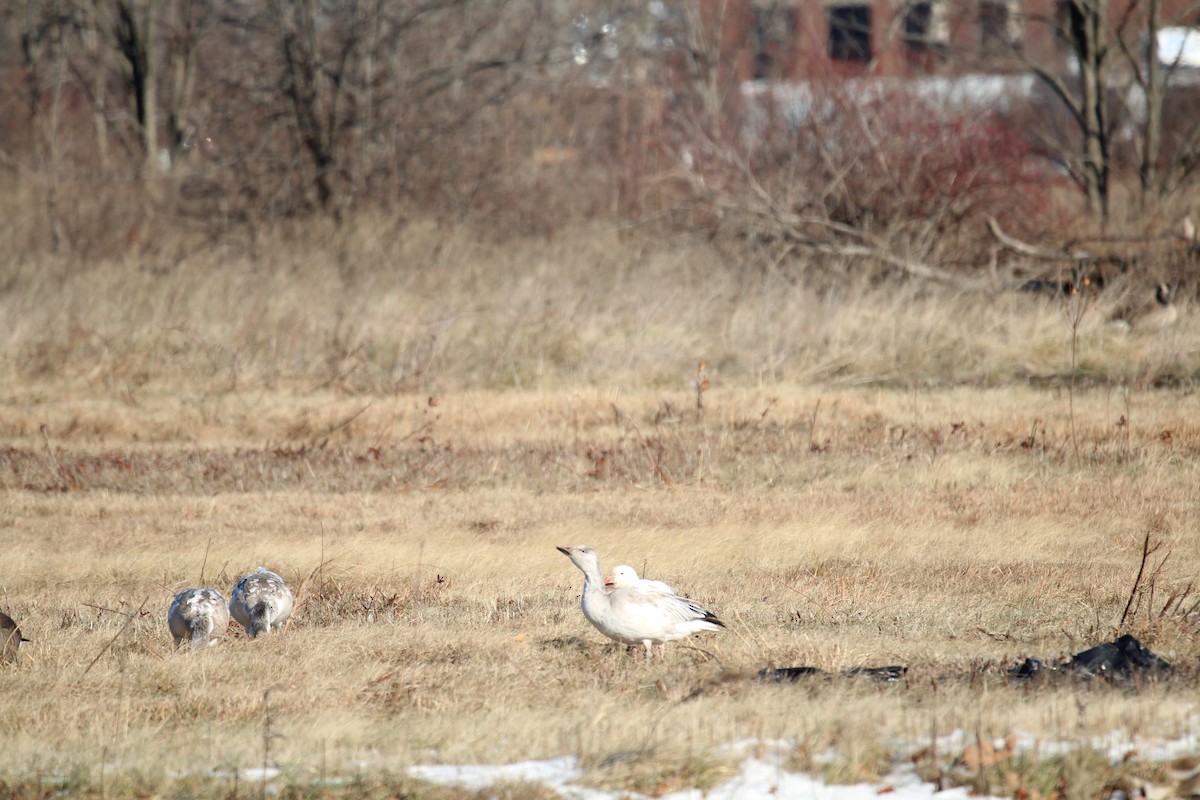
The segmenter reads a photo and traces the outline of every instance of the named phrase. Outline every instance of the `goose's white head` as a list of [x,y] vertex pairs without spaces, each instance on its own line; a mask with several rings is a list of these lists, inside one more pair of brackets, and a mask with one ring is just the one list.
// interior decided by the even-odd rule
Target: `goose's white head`
[[558,550],[569,557],[576,566],[587,575],[593,575],[599,578],[599,556],[590,546],[557,546]]
[[616,589],[632,585],[638,581],[639,577],[635,569],[629,565],[619,565],[613,569],[612,574],[604,580],[604,585],[606,589]]

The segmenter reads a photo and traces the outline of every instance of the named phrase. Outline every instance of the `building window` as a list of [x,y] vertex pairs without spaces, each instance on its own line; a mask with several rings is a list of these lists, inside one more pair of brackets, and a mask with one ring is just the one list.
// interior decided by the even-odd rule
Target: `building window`
[[904,16],[904,36],[907,46],[915,50],[922,50],[927,49],[929,41],[929,35],[932,24],[932,2],[918,2],[910,4],[906,9]]
[[797,33],[797,10],[794,6],[777,3],[766,3],[753,6],[754,79],[775,79],[786,77]]
[[869,5],[842,5],[828,8],[829,32],[829,57],[834,60],[865,62],[871,61],[871,10]]
[[985,50],[999,50],[1019,46],[1022,41],[1019,4],[1013,0],[981,0],[978,9],[978,26],[981,46]]
[[946,4],[945,0],[928,0],[924,2],[910,2],[904,8],[903,24],[904,28],[904,41],[910,52],[919,53],[937,50],[948,43],[949,33]]

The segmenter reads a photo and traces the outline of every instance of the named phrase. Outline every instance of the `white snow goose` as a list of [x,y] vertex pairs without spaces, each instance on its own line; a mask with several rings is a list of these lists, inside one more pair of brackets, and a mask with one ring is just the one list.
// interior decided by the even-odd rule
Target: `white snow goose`
[[559,545],[558,550],[569,557],[585,576],[581,605],[584,616],[605,636],[626,644],[644,646],[646,661],[650,660],[652,646],[684,638],[696,633],[719,630],[725,626],[715,615],[689,600],[680,596],[635,585],[616,588],[609,593],[604,591],[598,556],[592,548],[585,546],[566,547]]
[[229,610],[233,618],[244,628],[251,639],[270,632],[281,630],[291,614],[295,601],[292,593],[279,575],[260,566],[256,571],[241,578],[235,586],[230,601]]
[[230,618],[225,599],[218,590],[210,588],[189,588],[176,595],[168,611],[167,619],[169,628],[174,638],[175,646],[179,647],[185,640],[190,641],[191,650],[198,650],[214,644],[225,635]]
[[605,579],[604,584],[605,589],[612,589],[636,586],[647,590],[660,592],[673,595],[677,593],[672,587],[661,581],[641,578],[633,567],[628,565],[619,565],[613,569],[611,576]]

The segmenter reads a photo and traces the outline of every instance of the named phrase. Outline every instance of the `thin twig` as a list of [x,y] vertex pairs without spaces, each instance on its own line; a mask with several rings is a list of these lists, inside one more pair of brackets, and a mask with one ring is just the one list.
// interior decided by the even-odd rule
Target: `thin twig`
[[821,398],[818,398],[815,405],[813,412],[810,418],[810,436],[809,447],[810,451],[816,447],[815,436],[815,428],[821,402]]
[[371,403],[367,403],[366,405],[333,426],[326,428],[324,433],[316,435],[307,443],[314,447],[323,447],[329,443],[329,438],[336,433],[364,414],[368,408],[371,408]]
[[1031,258],[1056,261],[1077,261],[1089,258],[1089,252],[1077,250],[1067,252],[1042,248],[1017,239],[1005,233],[994,218],[989,216],[986,223],[989,230],[999,243],[1011,250]]
[[1074,400],[1078,366],[1079,331],[1090,304],[1080,292],[1074,290],[1065,300],[1065,311],[1071,334],[1070,344],[1071,374],[1068,388],[1069,410],[1069,417],[1071,440],[1075,458],[1078,463],[1080,456],[1076,425]]
[[65,492],[71,489],[71,483],[68,479],[66,472],[55,455],[48,436],[48,430],[46,424],[42,423],[39,427],[39,431],[42,436],[47,454],[61,483],[60,489]]
[[777,583],[787,589],[796,593],[806,600],[816,605],[817,601],[813,598],[779,578],[769,573],[757,565],[751,562],[745,562],[752,568],[759,572],[770,580]]
[[199,580],[199,585],[204,586],[204,574],[208,557],[212,542],[211,536],[207,542],[200,573]]
[[127,617],[137,617],[141,612],[141,608],[136,612],[129,612],[89,603],[82,603],[83,606],[100,611],[116,614]]
[[1118,632],[1123,629],[1128,618],[1136,596],[1139,592],[1140,584],[1143,577],[1146,565],[1150,555],[1159,549],[1162,543],[1157,543],[1151,546],[1151,532],[1147,532],[1144,539],[1142,553],[1139,568],[1130,592],[1129,597],[1118,626]]
[[634,431],[641,446],[651,464],[653,474],[661,480],[665,485],[673,485],[673,481],[666,472],[650,449],[648,441],[631,415],[614,404],[613,408],[626,422]]
[[325,446],[331,436],[349,425],[371,407],[372,403],[367,403],[360,409],[326,430],[324,433],[310,440],[310,444],[319,448]]
[[284,624],[285,631],[305,601],[307,593],[307,588],[314,576],[323,571],[323,568],[334,560],[334,557],[319,563],[301,582],[295,594],[295,600],[293,606],[293,610]]
[[[126,621],[122,627],[95,656],[83,672],[84,677],[95,664],[128,629],[144,609],[150,598],[148,597],[142,601],[137,611],[132,614],[128,614]],[[126,613],[124,612],[114,612],[117,613]]]

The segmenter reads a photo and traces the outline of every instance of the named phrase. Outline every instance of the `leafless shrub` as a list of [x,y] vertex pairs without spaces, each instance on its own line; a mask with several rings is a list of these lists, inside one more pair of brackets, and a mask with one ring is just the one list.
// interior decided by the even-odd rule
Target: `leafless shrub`
[[[1200,600],[1196,599],[1195,583],[1190,581],[1182,587],[1160,588],[1165,581],[1164,569],[1172,554],[1171,546],[1161,538],[1161,529],[1165,524],[1161,519],[1156,521],[1154,529],[1146,533],[1143,539],[1139,566],[1117,628],[1118,633],[1136,625],[1145,630],[1157,632],[1169,623],[1184,632],[1194,631],[1200,621]],[[1156,592],[1167,596],[1158,606],[1155,596]]]
[[774,267],[806,261],[832,271],[867,269],[955,282],[953,272],[976,273],[987,261],[985,218],[997,214],[1022,230],[1040,229],[1052,207],[1050,194],[1058,179],[1040,166],[1027,141],[1009,115],[965,106],[950,110],[910,88],[873,83],[812,83],[747,95],[744,124],[734,132],[714,133],[677,116],[678,157],[685,164],[682,172],[717,229],[744,238]]

